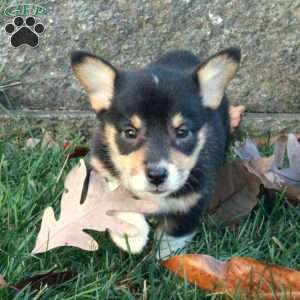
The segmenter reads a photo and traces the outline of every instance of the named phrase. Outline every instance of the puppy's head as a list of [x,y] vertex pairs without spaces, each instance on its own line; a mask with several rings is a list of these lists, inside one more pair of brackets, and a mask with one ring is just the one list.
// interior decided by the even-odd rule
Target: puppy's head
[[105,60],[84,52],[75,52],[72,56],[72,67],[76,76],[89,95],[90,103],[100,119],[103,127],[99,139],[103,139],[102,143],[108,151],[108,157],[103,158],[110,161],[124,186],[140,197],[164,197],[180,189],[186,182],[191,171],[195,166],[207,139],[207,119],[219,106],[222,101],[226,87],[237,71],[240,59],[240,51],[235,48],[230,48],[215,55],[197,67],[180,72],[158,66],[152,65],[142,69],[125,72],[117,69]]

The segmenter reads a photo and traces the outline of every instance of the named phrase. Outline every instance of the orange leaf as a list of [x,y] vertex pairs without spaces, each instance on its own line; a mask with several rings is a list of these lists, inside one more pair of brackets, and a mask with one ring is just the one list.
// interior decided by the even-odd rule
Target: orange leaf
[[248,258],[235,257],[229,260],[224,262],[207,255],[188,254],[190,255],[175,256],[162,262],[163,266],[175,273],[179,276],[207,291],[217,293],[228,294],[232,296],[237,294],[248,299],[278,299],[283,296],[287,299],[300,299],[300,272],[295,270],[275,265],[271,265]]

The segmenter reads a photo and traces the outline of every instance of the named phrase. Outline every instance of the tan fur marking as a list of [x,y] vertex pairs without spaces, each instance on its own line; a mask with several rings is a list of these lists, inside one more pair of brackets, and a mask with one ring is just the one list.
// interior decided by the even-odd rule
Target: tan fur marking
[[233,77],[239,66],[234,60],[230,58],[226,55],[221,55],[209,60],[201,69],[200,67],[199,74],[200,74],[202,79],[205,80],[210,80],[214,79],[215,76],[219,74],[220,70],[224,70],[222,77],[225,81],[225,82],[229,82]]
[[79,64],[74,66],[73,69],[76,76],[82,85],[89,95],[91,105],[94,110],[98,111],[109,108],[112,99],[114,94],[114,85],[116,74],[114,70],[100,60],[89,57],[87,57]]
[[181,114],[182,113],[179,113],[175,115],[172,119],[172,124],[173,128],[179,128],[183,123],[183,118]]
[[136,151],[133,152],[128,155],[121,155],[119,151],[115,141],[116,129],[112,125],[106,124],[105,127],[105,134],[111,153],[111,157],[113,162],[118,169],[121,170],[121,175],[126,176],[130,175],[130,176],[134,175],[138,173],[143,169],[144,165],[145,153],[145,149],[142,147]]
[[89,97],[90,104],[93,109],[98,112],[104,109],[108,109],[110,106],[111,102],[109,100],[105,99],[101,99],[99,98],[95,95],[91,96]]
[[90,161],[90,165],[98,172],[101,173],[106,170],[105,169],[105,168],[103,164],[97,157],[93,156],[92,156]]
[[142,125],[142,121],[141,120],[137,115],[133,115],[130,120],[132,124],[136,129],[140,129]]
[[174,149],[171,149],[170,154],[171,152],[171,161],[178,166],[178,168],[185,170],[190,170],[194,167],[196,163],[200,152],[204,146],[206,139],[207,127],[206,125],[202,128],[201,128],[198,134],[198,140],[197,145],[193,153],[189,156],[182,153]]
[[208,61],[204,66],[200,68],[197,75],[201,85],[203,104],[208,107],[215,109],[219,106],[224,94],[224,92],[229,83],[233,78],[239,68],[239,64],[225,54],[214,57]]
[[133,166],[132,167],[130,170],[130,175],[132,176],[136,175],[141,172],[141,171],[144,167],[145,153],[145,151],[143,147],[141,147],[141,148],[129,155],[124,162],[129,166]]
[[159,213],[183,212],[185,213],[188,212],[198,201],[198,199],[202,196],[198,193],[191,193],[191,194],[183,196],[178,198],[174,198],[168,197],[159,199],[157,202],[159,203],[160,207]]

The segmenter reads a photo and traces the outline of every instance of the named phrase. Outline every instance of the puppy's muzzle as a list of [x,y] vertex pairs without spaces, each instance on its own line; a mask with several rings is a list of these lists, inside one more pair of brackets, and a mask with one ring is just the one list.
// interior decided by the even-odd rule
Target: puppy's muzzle
[[163,184],[166,180],[168,176],[168,171],[165,167],[159,166],[151,165],[146,168],[146,175],[149,182],[155,186],[157,186],[157,187]]

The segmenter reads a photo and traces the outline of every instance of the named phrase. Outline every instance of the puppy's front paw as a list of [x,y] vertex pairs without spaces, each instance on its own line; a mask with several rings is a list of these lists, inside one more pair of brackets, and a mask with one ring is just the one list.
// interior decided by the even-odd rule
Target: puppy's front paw
[[[149,226],[145,218],[142,214],[130,212],[118,212],[114,216],[133,225],[137,227],[139,231],[137,235],[130,237],[126,238],[117,234],[110,232],[110,235],[115,244],[123,250],[125,251],[129,251],[128,246],[130,247],[130,252],[134,254],[142,251],[148,240]],[[128,241],[128,245],[127,244]]]
[[196,233],[192,233],[181,237],[175,237],[169,236],[163,233],[164,234],[162,234],[158,232],[156,236],[159,241],[159,245],[158,249],[156,253],[156,258],[159,259],[167,259],[169,256],[180,253],[184,253],[186,252],[186,248],[185,248],[192,240],[195,234]]

